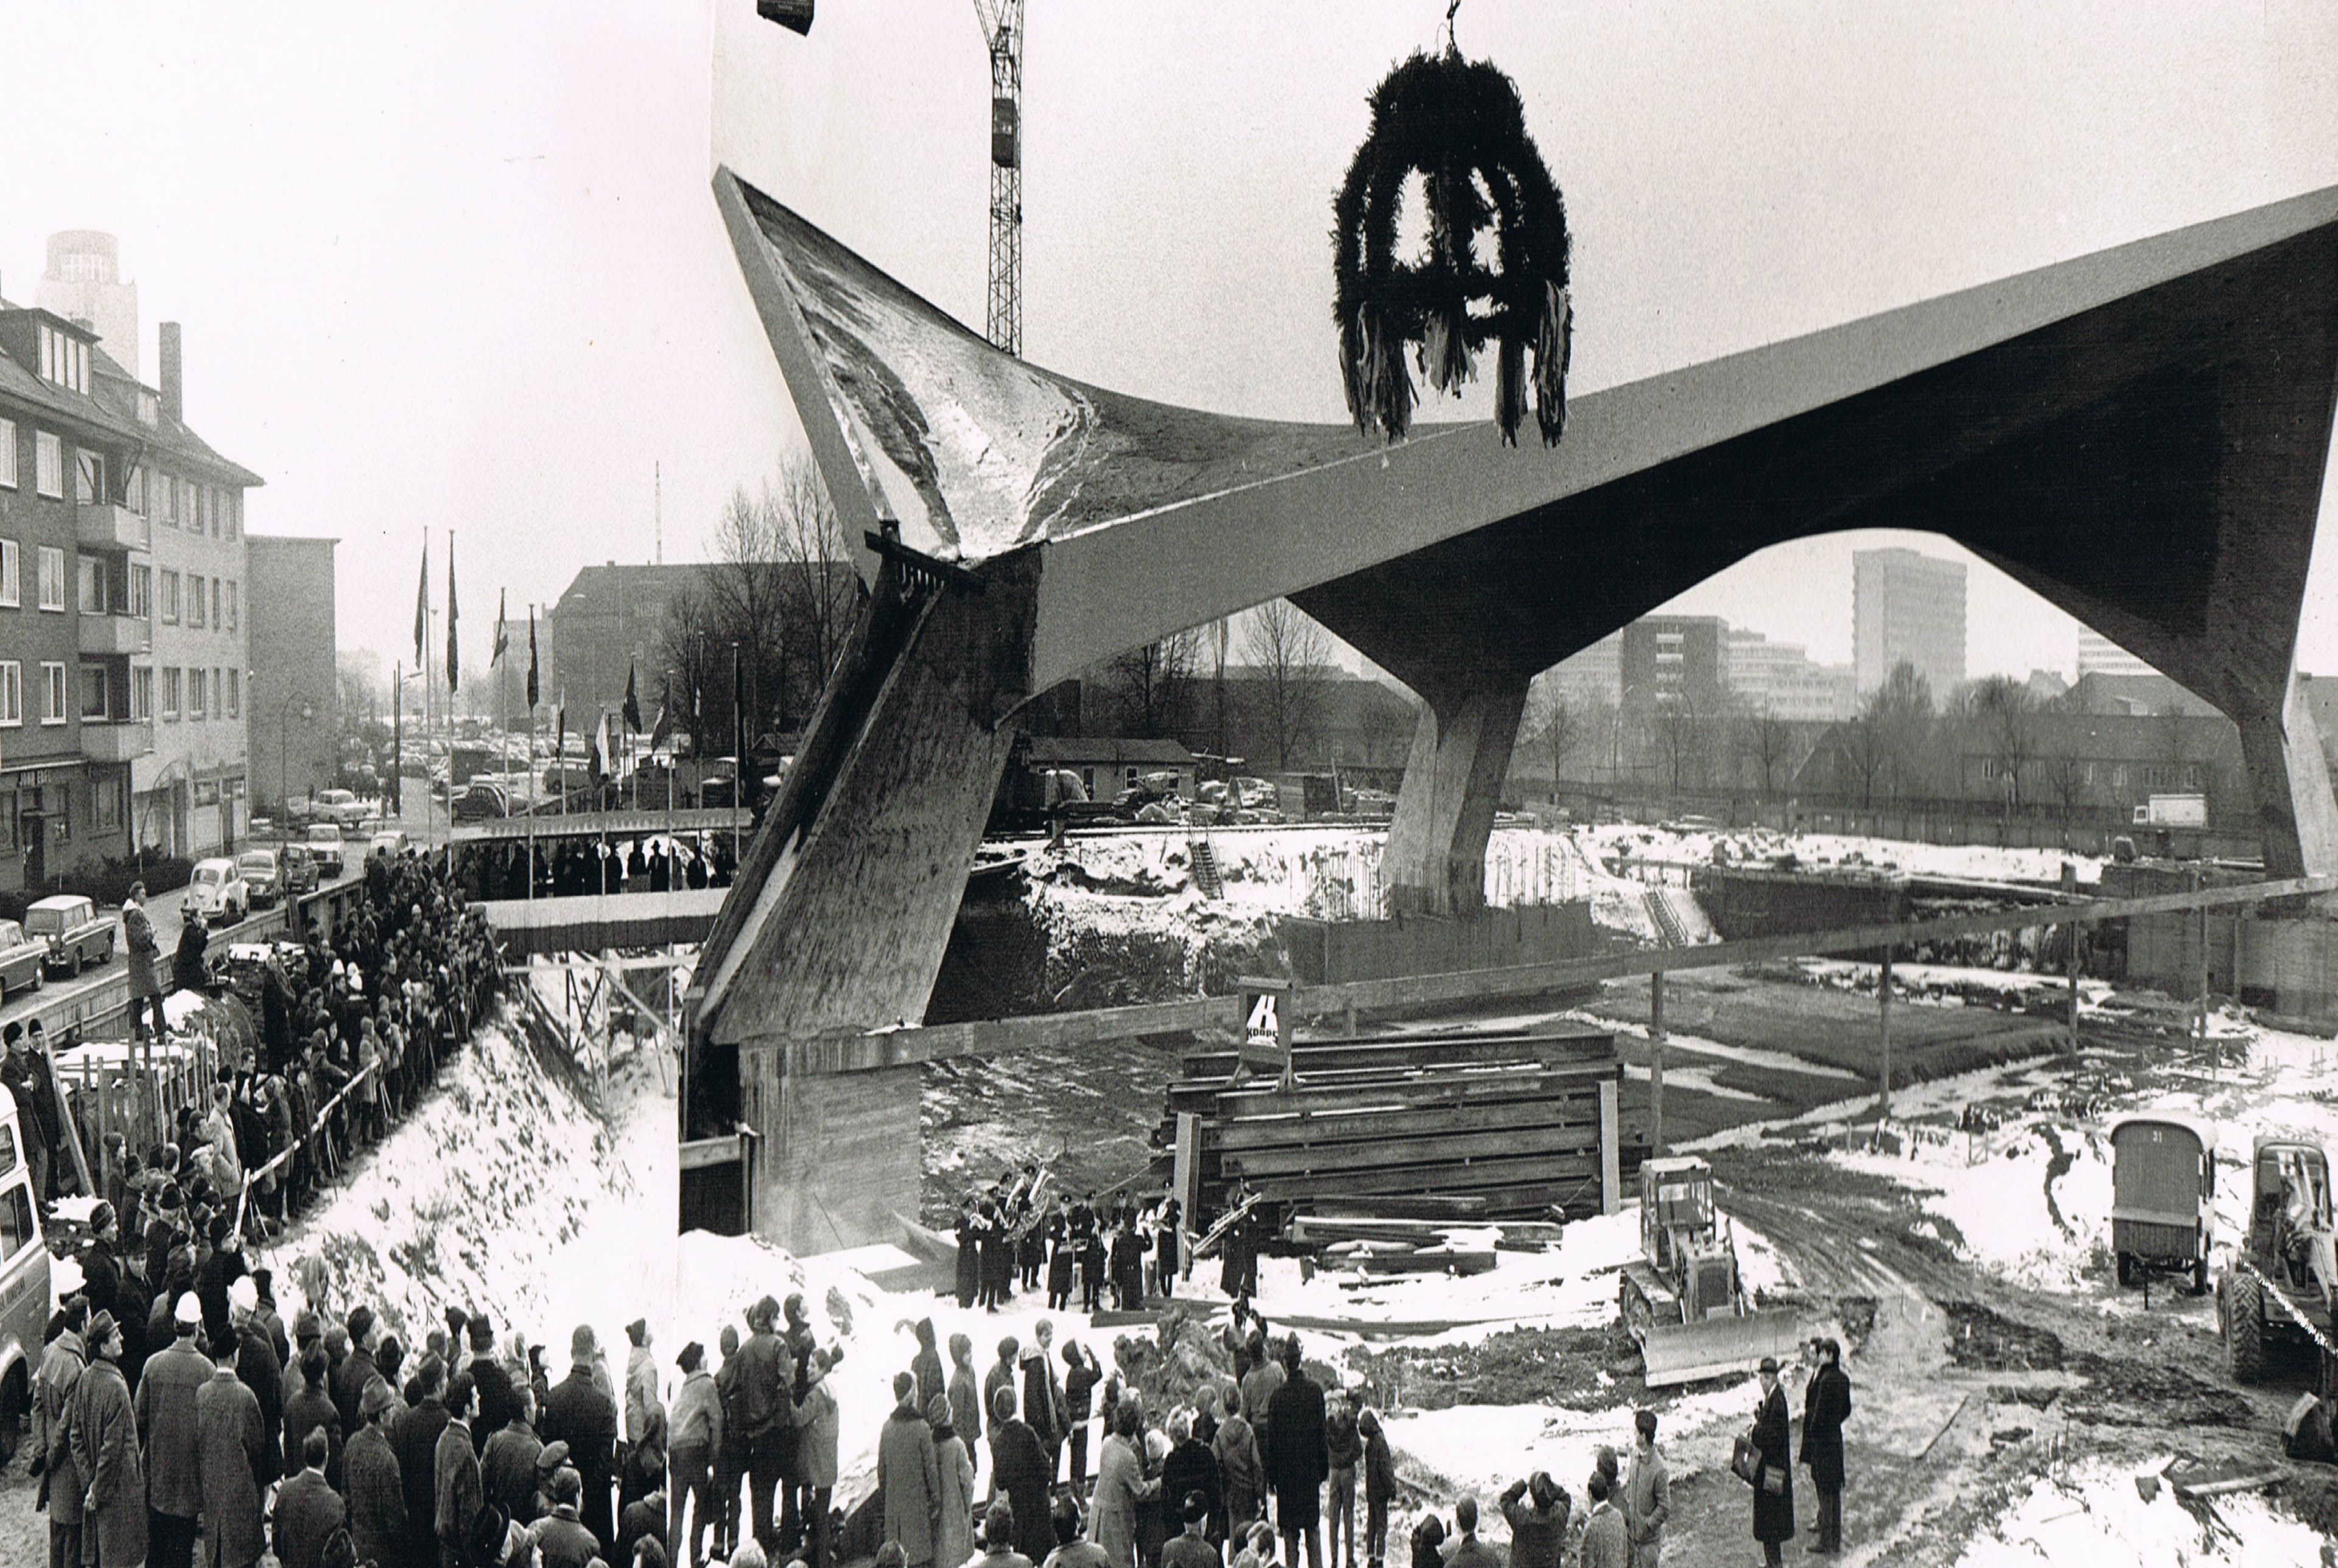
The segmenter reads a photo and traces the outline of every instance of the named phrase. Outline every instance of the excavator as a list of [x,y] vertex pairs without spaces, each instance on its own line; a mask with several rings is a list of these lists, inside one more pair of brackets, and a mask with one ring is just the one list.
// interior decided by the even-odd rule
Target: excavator
[[2264,1381],[2271,1352],[2276,1344],[2298,1344],[2315,1352],[2317,1393],[2338,1396],[2338,1227],[2333,1227],[2331,1170],[2323,1146],[2308,1140],[2260,1135],[2253,1142],[2252,1220],[2218,1282],[2218,1316],[2233,1377],[2245,1385]]
[[1702,1158],[1678,1157],[1645,1160],[1639,1169],[1642,1257],[1626,1263],[1621,1276],[1620,1302],[1624,1322],[1642,1350],[1645,1384],[1653,1389],[1754,1370],[1765,1355],[1793,1361],[1810,1330],[1802,1314],[1792,1310],[1753,1308],[1742,1287],[1733,1235],[1724,1230],[1716,1211],[1712,1169]]

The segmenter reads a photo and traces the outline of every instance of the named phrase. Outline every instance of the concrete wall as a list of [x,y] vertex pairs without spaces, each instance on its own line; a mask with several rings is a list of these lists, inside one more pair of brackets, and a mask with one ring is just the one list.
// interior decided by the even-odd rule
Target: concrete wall
[[922,1070],[914,1065],[836,1074],[782,1077],[777,1052],[742,1053],[743,1119],[761,1132],[754,1171],[753,1217],[756,1232],[798,1256],[900,1239],[899,1218],[917,1217],[922,1163],[918,1111]]
[[251,535],[247,542],[247,616],[252,677],[244,699],[251,759],[250,786],[253,799],[275,802],[283,794],[298,799],[334,782],[339,733],[333,539]]
[[1692,871],[1690,886],[1716,931],[1727,941],[1903,920],[1908,915],[1909,897],[1906,881],[1703,866]]
[[[2212,993],[2292,1016],[2338,1019],[2338,922],[2319,918],[2272,919],[2212,909],[2207,926],[2208,985]],[[2127,922],[2126,971],[2128,981],[2187,997],[2197,993],[2200,947],[2198,915],[2183,914],[2137,918]]]
[[1280,930],[1292,958],[1295,977],[1304,984],[1331,984],[1525,965],[1588,956],[1598,950],[1588,903],[1484,909],[1468,917],[1409,916],[1382,921],[1333,922],[1294,916],[1282,921]]

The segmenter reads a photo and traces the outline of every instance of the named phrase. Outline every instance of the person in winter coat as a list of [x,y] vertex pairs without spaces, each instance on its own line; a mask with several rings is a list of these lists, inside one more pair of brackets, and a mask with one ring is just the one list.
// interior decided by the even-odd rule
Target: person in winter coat
[[196,1391],[212,1377],[212,1362],[196,1348],[201,1310],[192,1294],[181,1296],[173,1312],[177,1336],[168,1348],[150,1358],[140,1378],[133,1404],[146,1476],[149,1546],[156,1568],[186,1568],[191,1565],[203,1500],[199,1465],[201,1440],[196,1413]]
[[342,1475],[340,1462],[344,1441],[339,1416],[328,1390],[328,1356],[320,1343],[312,1343],[303,1349],[295,1367],[300,1381],[285,1403],[281,1434],[284,1475],[299,1470],[302,1441],[309,1430],[325,1430],[329,1439],[328,1479],[339,1485]]
[[1033,1568],[1032,1559],[1016,1549],[1015,1541],[1020,1527],[1010,1504],[1002,1500],[991,1504],[986,1513],[982,1527],[983,1553],[965,1568]]
[[1668,1470],[1655,1441],[1658,1417],[1654,1411],[1643,1409],[1636,1415],[1636,1441],[1623,1498],[1623,1509],[1631,1544],[1632,1568],[1657,1568],[1661,1559],[1664,1528],[1670,1515]]
[[163,1006],[163,994],[154,963],[160,956],[159,942],[151,919],[142,906],[147,892],[142,882],[133,883],[122,909],[133,1036],[141,1041],[146,1039],[145,1014],[150,1005],[155,1039],[168,1039],[169,1032]]
[[737,1355],[748,1465],[748,1511],[738,1533],[742,1539],[751,1534],[771,1553],[778,1549],[780,1519],[773,1513],[773,1497],[792,1468],[796,1435],[788,1416],[793,1377],[787,1348],[774,1329],[780,1304],[767,1294],[747,1310],[750,1335]]
[[1237,1397],[1229,1404],[1213,1444],[1227,1512],[1229,1540],[1238,1539],[1247,1525],[1260,1518],[1265,1490],[1264,1472],[1254,1434]]
[[199,1434],[198,1467],[205,1529],[205,1568],[254,1568],[263,1552],[264,1537],[260,1475],[272,1444],[263,1425],[257,1397],[236,1376],[237,1340],[224,1336],[213,1343],[213,1375],[196,1390],[196,1417]]
[[1761,1395],[1750,1436],[1761,1457],[1753,1493],[1753,1529],[1755,1539],[1763,1544],[1768,1568],[1778,1568],[1783,1560],[1783,1544],[1795,1534],[1789,1414],[1775,1357],[1764,1357],[1760,1364]]
[[401,1558],[410,1565],[436,1563],[434,1479],[437,1441],[449,1420],[444,1399],[445,1366],[436,1355],[424,1355],[408,1392],[408,1404],[388,1423],[388,1438],[399,1471],[407,1534]]
[[1358,1416],[1358,1429],[1363,1449],[1363,1486],[1366,1508],[1365,1542],[1369,1568],[1384,1568],[1389,1508],[1395,1494],[1392,1453],[1376,1413],[1367,1408]]
[[468,1424],[475,1406],[475,1386],[468,1371],[457,1371],[449,1381],[445,1397],[448,1419],[435,1446],[433,1471],[434,1533],[438,1544],[439,1568],[467,1568],[467,1546],[472,1524],[485,1500],[479,1463]]
[[1361,1456],[1361,1441],[1353,1407],[1344,1396],[1336,1396],[1329,1402],[1326,1419],[1326,1442],[1329,1491],[1328,1556],[1335,1565],[1340,1562],[1343,1537],[1346,1545],[1345,1568],[1357,1568],[1356,1515],[1355,1512],[1357,1467]]
[[970,1462],[977,1459],[978,1442],[983,1434],[984,1396],[972,1363],[972,1341],[964,1334],[953,1334],[948,1342],[953,1361],[946,1390],[951,1409],[953,1427],[967,1448]]
[[1085,1351],[1076,1340],[1066,1339],[1062,1354],[1066,1369],[1063,1388],[1069,1449],[1068,1474],[1076,1490],[1084,1491],[1087,1472],[1088,1432],[1093,1412],[1094,1392],[1103,1375],[1094,1357]]
[[[711,1465],[722,1439],[722,1407],[713,1376],[703,1366],[703,1346],[694,1341],[685,1346],[676,1363],[684,1378],[675,1398],[669,1462],[670,1519],[667,1533],[668,1560],[676,1568],[699,1568],[704,1558],[704,1540],[714,1504]],[[688,1530],[688,1553],[683,1551],[685,1524]]]
[[806,1491],[803,1513],[806,1535],[805,1558],[810,1568],[830,1568],[832,1553],[830,1524],[833,1492],[839,1475],[840,1409],[827,1381],[830,1370],[842,1350],[815,1349],[811,1357],[803,1397],[791,1402],[791,1418],[799,1433],[798,1465]]
[[1203,1538],[1213,1547],[1219,1543],[1209,1535],[1206,1526],[1222,1518],[1223,1502],[1216,1459],[1209,1446],[1194,1436],[1191,1419],[1181,1411],[1170,1420],[1168,1431],[1173,1446],[1162,1465],[1160,1477],[1161,1495],[1165,1500],[1175,1500],[1178,1522],[1185,1524],[1184,1506],[1194,1496],[1201,1496],[1205,1505]]
[[486,1446],[516,1417],[525,1420],[519,1387],[511,1371],[496,1354],[493,1322],[484,1315],[472,1314],[465,1328],[472,1352],[468,1367],[474,1384],[476,1408],[472,1423],[474,1436],[483,1460]]
[[545,1442],[565,1441],[582,1484],[580,1518],[606,1551],[613,1549],[614,1534],[612,1487],[618,1413],[611,1395],[601,1387],[594,1376],[598,1340],[590,1327],[579,1325],[572,1336],[572,1367],[569,1377],[548,1391],[540,1431]]
[[[238,1346],[236,1367],[239,1377],[253,1391],[259,1402],[264,1426],[271,1432],[279,1429],[283,1418],[282,1366],[265,1326],[257,1317],[257,1286],[248,1275],[235,1279],[230,1289],[230,1323]],[[272,1447],[261,1463],[260,1481],[264,1487],[280,1478],[277,1451]]]
[[1455,1506],[1455,1524],[1459,1539],[1445,1558],[1447,1568],[1500,1568],[1500,1559],[1477,1534],[1478,1511],[1476,1497],[1466,1494],[1457,1500]]
[[1285,1560],[1295,1568],[1302,1539],[1306,1544],[1309,1568],[1323,1568],[1320,1526],[1321,1485],[1328,1473],[1325,1403],[1321,1389],[1302,1373],[1300,1340],[1294,1332],[1283,1344],[1284,1382],[1274,1392],[1269,1404],[1263,1463],[1267,1482],[1276,1496],[1276,1521],[1283,1541]]
[[1135,1404],[1124,1404],[1112,1411],[1112,1430],[1101,1446],[1088,1538],[1101,1547],[1115,1568],[1137,1568],[1135,1551],[1136,1509],[1139,1500],[1158,1494],[1159,1481],[1144,1479],[1144,1466],[1135,1445],[1140,1441],[1141,1416]]
[[983,1388],[983,1400],[985,1412],[996,1412],[997,1390],[1003,1387],[1013,1392],[1017,1385],[1017,1359],[1019,1350],[1018,1341],[1012,1336],[1002,1338],[997,1346],[997,1358],[986,1373]]
[[659,1379],[651,1346],[651,1333],[645,1318],[637,1318],[626,1328],[630,1346],[624,1382],[624,1435],[628,1443],[641,1443],[647,1429],[650,1410],[663,1410],[659,1393]]
[[1059,1429],[1053,1370],[1045,1347],[1036,1343],[1024,1347],[1019,1353],[1022,1415],[1047,1455],[1046,1481],[1052,1485],[1056,1466],[1054,1461],[1065,1434]]
[[325,1480],[326,1441],[321,1432],[312,1430],[303,1441],[302,1469],[278,1490],[274,1504],[272,1545],[280,1568],[323,1568],[324,1548],[329,1539],[348,1522],[348,1513],[342,1499]]
[[1528,1479],[1513,1483],[1500,1496],[1500,1510],[1511,1531],[1510,1568],[1558,1568],[1562,1544],[1566,1537],[1569,1506],[1566,1494],[1547,1473],[1538,1471]]
[[918,1348],[909,1367],[916,1380],[916,1398],[919,1409],[929,1409],[934,1399],[946,1395],[946,1382],[936,1338],[936,1329],[931,1318],[919,1319],[913,1328]]
[[915,1377],[906,1370],[895,1376],[893,1387],[898,1405],[881,1428],[878,1454],[878,1479],[883,1500],[883,1539],[902,1547],[907,1568],[932,1568],[936,1561],[939,1498],[939,1479],[931,1428],[914,1403]]
[[1842,1427],[1852,1410],[1851,1382],[1840,1366],[1840,1343],[1830,1338],[1818,1341],[1820,1365],[1806,1387],[1801,1463],[1811,1469],[1818,1504],[1815,1553],[1831,1555],[1842,1552],[1842,1494],[1845,1476]]
[[1586,1485],[1591,1506],[1580,1544],[1580,1568],[1636,1568],[1639,1559],[1636,1557],[1624,1515],[1617,1510],[1611,1500],[1608,1476],[1596,1471]]
[[386,1425],[397,1407],[397,1399],[387,1382],[377,1377],[360,1395],[360,1427],[350,1436],[343,1454],[343,1488],[349,1528],[359,1561],[388,1565],[399,1561],[409,1533],[398,1461],[391,1448]]
[[42,1484],[47,1493],[51,1568],[82,1568],[84,1479],[74,1464],[70,1436],[70,1414],[76,1388],[87,1363],[84,1334],[88,1319],[87,1301],[76,1295],[64,1304],[61,1329],[46,1347],[35,1381],[32,1434],[42,1466]]
[[947,1395],[935,1397],[928,1406],[928,1419],[934,1431],[939,1493],[939,1522],[936,1560],[938,1565],[964,1564],[973,1553],[972,1524],[974,1467],[964,1441],[957,1435]]
[[1018,1549],[1029,1555],[1045,1556],[1050,1530],[1047,1521],[1047,1501],[1052,1475],[1046,1446],[1031,1425],[1016,1417],[1012,1387],[1002,1386],[993,1396],[990,1437],[992,1469],[987,1500],[1006,1499],[1013,1508]]
[[954,1280],[958,1300],[962,1309],[971,1309],[980,1288],[980,1272],[977,1253],[977,1236],[971,1197],[961,1201],[956,1230],[957,1249]]
[[742,1535],[741,1485],[749,1470],[750,1454],[741,1345],[735,1328],[725,1325],[717,1340],[723,1358],[714,1376],[716,1394],[722,1405],[722,1420],[713,1458],[713,1504],[709,1514],[713,1528],[715,1555],[728,1559]]

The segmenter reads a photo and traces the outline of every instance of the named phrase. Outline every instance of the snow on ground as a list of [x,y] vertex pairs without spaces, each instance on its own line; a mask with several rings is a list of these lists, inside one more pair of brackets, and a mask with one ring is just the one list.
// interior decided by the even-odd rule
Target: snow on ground
[[2102,858],[2054,849],[1946,845],[1834,834],[1788,834],[1766,828],[1681,831],[1651,824],[1604,824],[1576,830],[1581,844],[1595,858],[1625,855],[1654,860],[1703,864],[1711,860],[1717,847],[1732,860],[1762,862],[1790,854],[1804,867],[1862,867],[1924,876],[1991,881],[2058,882],[2064,863],[2072,865],[2081,886],[2099,880]]
[[2045,1121],[1977,1137],[1959,1133],[1943,1142],[1913,1139],[1904,1155],[1839,1151],[1830,1158],[1848,1168],[1933,1191],[1923,1199],[1922,1208],[1952,1224],[1967,1256],[2001,1276],[2033,1289],[2079,1289],[2089,1269],[2098,1277],[2108,1256],[2112,1197],[2110,1150],[2101,1132]]
[[[2018,1003],[2031,1006],[2067,1005],[2068,981],[2060,976],[2021,971],[2003,971],[1986,967],[1894,962],[1892,971],[1894,997],[1952,1007],[1972,1001],[2006,1009]],[[1808,956],[1793,961],[1804,975],[1839,989],[1874,995],[1878,967],[1874,963]],[[2079,984],[2081,1016],[2090,1015],[2114,995],[2115,988],[2109,982],[2082,977]]]
[[2260,1494],[2243,1493],[2205,1500],[2212,1523],[2187,1511],[2156,1474],[2161,1464],[2139,1466],[2096,1461],[2057,1466],[1965,1550],[1956,1568],[2029,1568],[2039,1563],[2136,1564],[2136,1568],[2207,1568],[2226,1563],[2240,1568],[2322,1563],[2322,1537],[2313,1529],[2277,1511]]
[[[1771,1072],[1792,1073],[1805,1076],[1856,1083],[1862,1082],[1859,1074],[1784,1053],[1762,1048],[1734,1045],[1666,1029],[1666,1053],[1680,1051],[1723,1059]],[[1647,1040],[1649,1031],[1645,1024],[1610,1019],[1579,1010],[1572,1010],[1561,1015],[1624,1036]],[[1675,1080],[1679,1069],[1668,1059],[1667,1082]]]
[[555,1377],[564,1373],[571,1329],[590,1323],[615,1371],[623,1372],[628,1321],[647,1318],[669,1391],[673,1350],[661,1327],[669,1308],[678,1174],[672,1107],[653,1057],[634,1054],[613,1068],[610,1118],[601,1118],[572,1081],[541,1063],[525,1041],[491,1022],[445,1070],[408,1118],[349,1171],[325,1201],[251,1260],[273,1266],[279,1299],[287,1319],[306,1303],[338,1319],[360,1300],[369,1304],[412,1352],[448,1305],[486,1311],[505,1344],[515,1328],[545,1344]]

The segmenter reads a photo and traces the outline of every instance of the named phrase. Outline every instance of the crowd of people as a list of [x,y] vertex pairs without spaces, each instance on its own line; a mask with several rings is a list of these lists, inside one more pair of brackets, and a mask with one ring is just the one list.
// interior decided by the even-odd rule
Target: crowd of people
[[[730,887],[737,869],[731,835],[716,832],[649,835],[628,842],[548,837],[557,829],[547,824],[545,841],[532,847],[535,897],[572,897]],[[499,840],[459,845],[453,850],[456,883],[474,900],[521,900],[529,897],[531,847],[526,840]]]
[[1093,1190],[1075,1200],[1049,1191],[1037,1166],[963,1198],[957,1221],[957,1294],[961,1308],[982,1306],[995,1312],[1021,1290],[1046,1290],[1049,1310],[1069,1310],[1076,1282],[1083,1312],[1101,1310],[1108,1289],[1115,1310],[1142,1310],[1147,1298],[1174,1296],[1182,1250],[1179,1203],[1167,1194],[1144,1204],[1123,1195],[1103,1202]]
[[192,1290],[155,1308],[165,1340],[142,1360],[130,1355],[124,1320],[77,1292],[54,1316],[35,1384],[33,1468],[49,1523],[51,1568],[192,1568],[199,1544],[206,1568],[253,1568],[270,1550],[281,1568],[665,1568],[664,1422],[645,1322],[629,1327],[634,1347],[621,1389],[589,1326],[573,1333],[567,1376],[554,1381],[538,1346],[517,1333],[500,1349],[488,1318],[451,1308],[412,1355],[365,1304],[331,1324],[303,1308],[286,1330],[263,1270],[238,1276],[227,1289],[223,1325],[214,1328],[205,1294]]

